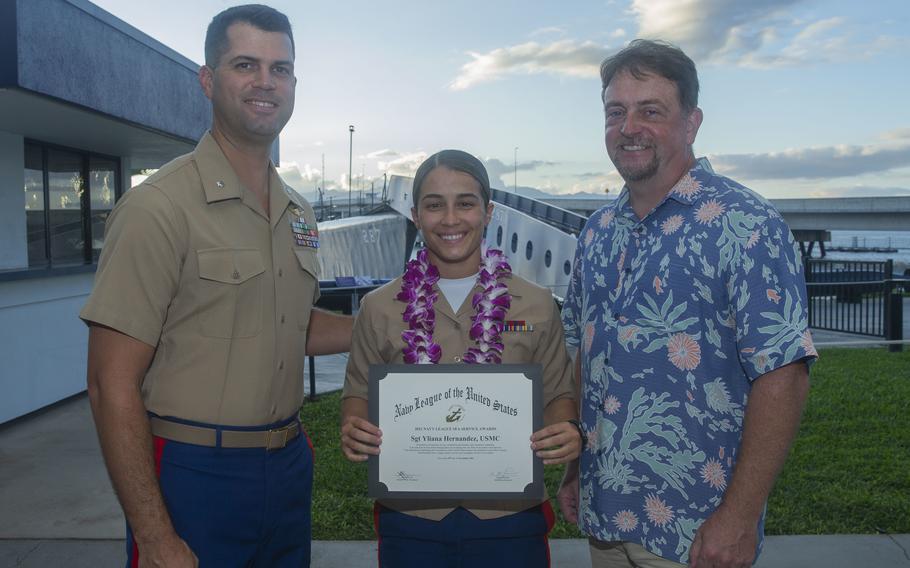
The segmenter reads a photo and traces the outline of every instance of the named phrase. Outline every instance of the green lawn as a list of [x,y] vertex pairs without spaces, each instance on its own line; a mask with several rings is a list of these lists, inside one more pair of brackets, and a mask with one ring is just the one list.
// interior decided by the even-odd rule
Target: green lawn
[[[877,349],[825,349],[812,371],[812,388],[798,439],[768,504],[767,534],[910,533],[910,352],[892,353]],[[300,415],[317,451],[313,503],[313,539],[356,540],[375,538],[372,528],[372,501],[366,497],[366,465],[349,463],[340,452],[338,431],[340,392],[323,395],[317,402],[305,404]],[[580,537],[576,528],[563,522],[554,499],[553,505],[559,519],[552,537]],[[546,468],[547,487],[553,496],[563,471],[561,466]]]

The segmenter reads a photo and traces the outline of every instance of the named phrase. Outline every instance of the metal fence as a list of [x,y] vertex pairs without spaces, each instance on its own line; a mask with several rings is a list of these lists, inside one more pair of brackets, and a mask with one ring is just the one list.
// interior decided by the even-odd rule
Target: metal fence
[[[805,259],[808,300],[809,325],[813,328],[883,338],[887,340],[903,340],[903,294],[908,288],[908,281],[893,279],[893,261],[838,261],[822,259]],[[891,350],[900,350],[900,345],[892,345]]]
[[833,260],[812,258],[804,258],[805,275],[807,283],[833,283],[883,281],[893,278],[893,263],[891,259],[880,261]]

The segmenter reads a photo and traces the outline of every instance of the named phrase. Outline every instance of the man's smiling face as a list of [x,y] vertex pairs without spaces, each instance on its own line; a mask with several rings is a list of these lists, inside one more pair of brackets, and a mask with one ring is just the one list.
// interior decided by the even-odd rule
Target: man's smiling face
[[246,23],[239,22],[227,28],[228,48],[221,56],[215,69],[203,68],[201,75],[202,83],[206,96],[212,100],[214,120],[213,128],[219,131],[229,139],[243,144],[271,145],[291,116],[294,106],[296,82],[291,41],[285,33],[264,31]]

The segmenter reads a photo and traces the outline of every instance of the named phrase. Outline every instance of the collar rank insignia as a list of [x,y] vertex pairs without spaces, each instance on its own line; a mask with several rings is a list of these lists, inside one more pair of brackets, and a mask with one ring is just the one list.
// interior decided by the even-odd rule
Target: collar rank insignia
[[315,249],[319,248],[318,230],[315,224],[311,225],[306,222],[303,210],[295,205],[290,207],[289,221],[297,245]]
[[504,322],[504,332],[533,332],[533,325],[527,323],[523,320],[508,320]]

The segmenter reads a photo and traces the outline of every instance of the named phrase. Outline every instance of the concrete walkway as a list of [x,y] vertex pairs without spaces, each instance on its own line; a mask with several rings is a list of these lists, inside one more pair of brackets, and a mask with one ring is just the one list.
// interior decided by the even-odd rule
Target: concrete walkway
[[[0,567],[43,567],[91,568],[125,565],[124,528],[122,513],[111,488],[102,462],[86,397],[81,395],[0,427]],[[834,536],[785,536],[768,538],[758,568],[852,568],[857,566],[910,568],[910,535],[838,535]],[[317,541],[313,543],[312,564],[313,568],[356,568],[376,565],[376,546],[372,541],[341,542]],[[554,568],[590,565],[586,542],[581,540],[552,540],[551,545]],[[346,359],[343,355],[317,358],[317,393],[340,389]]]

